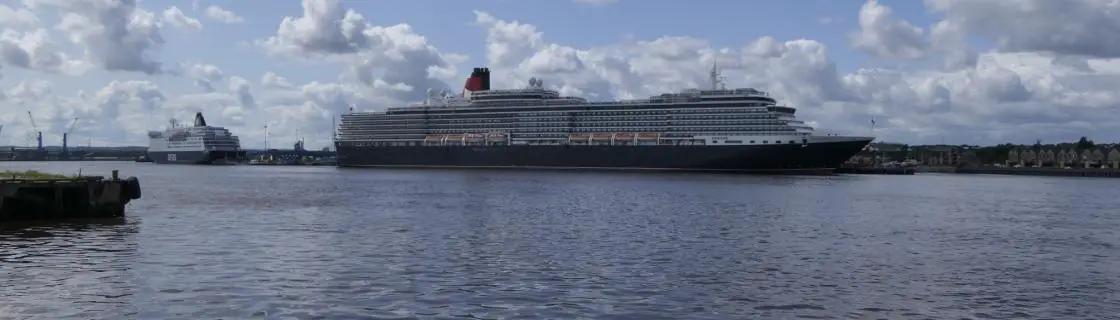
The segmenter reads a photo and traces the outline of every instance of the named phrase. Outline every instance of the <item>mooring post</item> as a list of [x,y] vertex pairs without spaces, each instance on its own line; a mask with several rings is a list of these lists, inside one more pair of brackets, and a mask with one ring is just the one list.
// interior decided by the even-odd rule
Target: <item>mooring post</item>
[[118,170],[112,170],[111,176],[113,181],[118,180]]

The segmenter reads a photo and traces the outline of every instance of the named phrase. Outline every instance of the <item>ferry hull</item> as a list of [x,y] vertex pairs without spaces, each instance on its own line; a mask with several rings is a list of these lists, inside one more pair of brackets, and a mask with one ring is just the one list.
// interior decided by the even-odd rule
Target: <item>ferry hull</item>
[[159,164],[196,164],[200,165],[221,164],[231,164],[239,162],[245,158],[245,151],[162,151],[160,152],[148,152],[147,154],[151,162]]
[[337,145],[338,167],[416,167],[501,168],[582,169],[703,171],[710,172],[828,174],[864,148],[872,139],[860,139],[794,144],[703,146],[545,146],[541,145],[501,146],[411,146],[361,147]]

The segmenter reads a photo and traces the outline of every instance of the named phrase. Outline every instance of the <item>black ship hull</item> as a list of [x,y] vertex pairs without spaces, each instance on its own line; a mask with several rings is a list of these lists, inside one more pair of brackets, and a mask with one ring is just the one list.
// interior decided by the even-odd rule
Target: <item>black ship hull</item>
[[160,164],[193,164],[200,165],[223,164],[234,164],[240,162],[245,159],[245,151],[164,151],[160,152],[147,152],[147,156],[150,162]]
[[338,167],[497,168],[585,169],[693,171],[710,172],[828,174],[859,152],[872,141],[869,137],[852,139],[802,144],[680,146],[676,145],[636,146],[514,145],[508,146],[349,146],[342,144],[337,146]]

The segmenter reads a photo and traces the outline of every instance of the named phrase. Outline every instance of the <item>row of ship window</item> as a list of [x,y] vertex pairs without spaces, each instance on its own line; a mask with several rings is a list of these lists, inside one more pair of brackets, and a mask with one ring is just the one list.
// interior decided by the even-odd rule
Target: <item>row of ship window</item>
[[[747,135],[755,136],[762,135],[766,135],[766,131],[737,131],[733,130],[727,131],[697,131],[691,132],[687,131],[669,132],[657,132],[634,130],[622,130],[618,131],[604,131],[607,133],[655,133],[664,136],[692,136],[698,134],[722,136]],[[478,132],[416,132],[414,133],[390,133],[368,134],[351,134],[339,135],[339,138],[354,138],[378,136],[424,137],[430,135],[436,135],[476,133]],[[570,134],[585,133],[583,132],[560,132],[556,133],[546,132],[534,132],[532,133],[513,133],[512,137],[520,137],[529,134],[539,133],[544,135],[555,136],[565,136]],[[770,131],[774,134],[781,134],[785,135],[792,134],[801,134],[799,133],[792,133],[788,130],[779,130]]]
[[781,116],[777,114],[720,114],[718,115],[679,115],[671,116],[665,115],[643,116],[587,116],[565,117],[522,117],[490,118],[442,119],[429,119],[425,122],[458,123],[475,123],[498,122],[552,121],[580,121],[585,122],[619,120],[652,120],[675,119],[679,120],[698,119],[772,119]]
[[[771,132],[705,132],[683,133],[661,133],[660,138],[667,139],[689,138],[698,134],[713,135],[727,135],[750,136],[758,137],[780,135],[791,135],[791,132],[785,131],[775,131]],[[400,139],[405,140],[423,140],[429,137],[425,134],[408,134],[404,135],[371,135],[340,137],[339,141],[359,141]],[[517,134],[513,137],[518,139],[529,138],[538,138],[567,139],[570,135],[566,133],[529,133],[527,134]],[[770,140],[762,140],[765,144]],[[758,140],[749,140],[753,143]]]
[[[370,140],[339,141],[340,144],[348,146],[366,146],[383,145],[386,143],[421,143],[426,142],[430,144],[437,144],[442,143],[437,141],[427,141],[422,139],[394,138],[375,139],[371,138]],[[566,137],[553,137],[541,135],[526,135],[519,138],[530,139],[534,138],[538,139],[555,141],[571,140]],[[662,138],[661,141],[669,143],[674,143],[671,141],[689,141],[700,144],[704,144],[704,140],[700,139],[674,138]],[[788,144],[798,144],[797,140],[774,140],[772,144],[784,144],[788,142]],[[763,144],[770,144],[771,140],[749,140],[749,144],[756,144],[760,142]],[[729,140],[725,142],[731,144],[742,144],[743,140]],[[402,141],[375,141],[377,140],[404,140]],[[586,141],[581,138],[579,141]],[[452,144],[458,141],[451,141]]]
[[708,108],[668,108],[644,110],[597,110],[593,111],[571,110],[543,111],[526,111],[518,112],[514,110],[488,110],[482,109],[477,111],[473,110],[441,110],[437,112],[423,113],[398,113],[392,112],[388,114],[367,114],[357,113],[344,115],[344,119],[348,117],[399,117],[403,118],[432,117],[451,117],[456,118],[471,115],[493,115],[508,116],[512,115],[523,116],[542,116],[569,115],[584,116],[607,115],[652,115],[675,114],[718,113],[724,113],[731,112],[735,113],[766,112],[775,105],[752,105],[750,106],[736,106]]
[[604,127],[637,126],[649,127],[711,125],[728,125],[747,126],[801,124],[801,121],[793,120],[693,120],[689,121],[629,121],[586,123],[548,122],[534,122],[514,124],[506,123],[478,124],[430,124],[425,126],[420,124],[404,125],[382,125],[350,126],[346,127],[341,131],[372,131],[405,130],[442,129],[446,128],[479,129],[494,130],[512,128],[536,128],[557,127],[562,128],[585,127]]
[[521,112],[515,114],[518,116],[543,116],[564,115],[587,116],[629,115],[655,115],[678,114],[712,113],[733,112],[766,112],[767,108],[757,107],[733,107],[731,108],[705,108],[661,110],[612,111],[614,110],[598,111],[564,112],[565,111],[553,112]]
[[[510,130],[502,130],[515,133],[526,132],[652,132],[685,131],[697,130],[710,131],[715,130],[754,131],[796,131],[796,128],[788,126],[766,126],[744,127],[722,127],[713,126],[709,127],[686,127],[664,128],[645,128],[639,127],[615,128],[517,128]],[[438,129],[436,130],[410,130],[414,132],[423,132],[445,134],[468,133],[477,133],[481,130],[473,129]],[[353,131],[341,133],[341,135],[372,134],[391,134],[395,131]],[[395,132],[406,133],[410,133],[402,130]]]
[[[666,134],[673,134],[689,132],[703,132],[709,134],[715,134],[712,132],[732,132],[729,134],[739,134],[756,135],[766,133],[775,133],[788,134],[792,132],[796,132],[796,128],[776,126],[766,126],[752,128],[718,127],[671,128],[665,131],[653,131],[656,132],[663,132]],[[513,130],[512,133],[517,135],[541,133],[542,134],[557,134],[562,135],[570,133],[619,132],[650,132],[650,130],[644,130],[640,128],[584,128],[573,130]],[[381,136],[406,136],[428,134],[455,134],[478,133],[477,131],[455,130],[433,130],[429,131],[413,133],[399,132],[375,133],[367,132],[357,133],[359,132],[340,134],[339,138],[344,140],[351,139],[358,137]]]
[[[735,128],[711,128],[709,129],[675,130],[669,131],[655,131],[655,133],[671,134],[675,133],[702,132],[705,134],[715,134],[714,131],[734,131],[734,134],[758,135],[773,134],[789,134],[797,130],[790,128],[775,128],[763,129],[741,130],[735,130]],[[391,135],[443,134],[454,134],[477,133],[479,132],[449,131],[444,132],[436,131],[416,133],[392,132],[381,133],[349,134],[342,134],[338,135],[339,139],[348,140],[355,137],[391,137]],[[633,130],[586,129],[588,130],[556,131],[549,130],[537,131],[516,131],[512,133],[519,135],[540,133],[543,134],[560,134],[560,135],[572,133],[591,133],[602,132],[606,133],[629,132],[636,133],[649,132],[651,131]]]
[[[521,124],[520,127],[553,127],[557,126],[564,127],[588,127],[611,126],[660,126],[683,125],[779,125],[786,124],[788,121],[780,120],[703,120],[681,121],[634,121],[612,122],[588,123],[571,123],[570,125],[563,123],[534,122]],[[471,125],[449,125],[452,126],[461,126],[468,127]]]
[[676,118],[668,119],[652,117],[613,117],[591,120],[572,119],[560,118],[534,118],[512,119],[469,120],[430,120],[421,122],[419,121],[401,121],[397,123],[389,122],[359,122],[355,121],[345,122],[341,125],[342,128],[365,127],[389,127],[394,125],[400,126],[446,125],[450,124],[455,125],[506,124],[544,122],[579,123],[591,124],[602,123],[609,121],[615,122],[622,121],[630,122],[633,121],[664,121],[668,120],[676,122],[693,122],[703,120],[707,120],[728,121],[732,120],[743,121],[755,121],[775,119],[786,119],[791,120],[796,118],[777,115],[768,115],[764,116],[749,117],[729,116],[700,116],[684,118]]
[[[709,108],[714,105],[721,105],[731,107],[748,107],[771,106],[775,105],[775,101],[749,102],[722,102],[713,101],[706,103],[697,103],[688,105],[680,104],[652,104],[630,103],[619,103],[580,105],[566,105],[544,104],[533,106],[526,106],[522,108],[508,108],[504,107],[496,111],[511,112],[541,112],[558,111],[562,112],[583,111],[590,109],[607,109],[611,111],[646,111],[651,109],[658,110],[687,110]],[[397,114],[420,114],[443,111],[447,109],[453,108],[457,111],[476,111],[492,109],[499,109],[497,105],[490,105],[479,107],[438,107],[416,108],[390,108],[389,112]],[[515,104],[509,106],[519,106]]]
[[[526,103],[547,103],[551,100],[578,100],[583,101],[584,99],[577,97],[562,97],[557,92],[551,91],[547,91],[539,93],[508,93],[490,94],[487,92],[473,93],[470,100],[477,102],[481,101],[494,102],[498,102],[510,100],[516,100],[523,105]],[[649,101],[657,103],[664,102],[690,102],[713,101],[758,101],[771,102],[774,100],[768,97],[746,96],[733,95],[729,96],[718,97],[699,95],[673,94],[667,94],[649,98]]]
[[652,120],[663,120],[667,119],[678,120],[709,119],[775,119],[789,116],[769,113],[771,114],[738,114],[667,116],[663,115],[657,116],[607,116],[585,117],[516,117],[494,118],[467,118],[445,119],[426,119],[422,120],[416,119],[408,120],[396,119],[390,120],[386,119],[380,120],[343,120],[343,126],[364,125],[395,124],[445,123],[508,123],[538,121],[592,122],[601,121],[615,121],[622,120],[629,121]]
[[[533,112],[511,113],[463,113],[429,114],[426,118],[456,118],[479,117],[527,117],[550,116],[562,116],[566,117],[575,116],[579,117],[584,116],[628,116],[651,115],[679,115],[702,114],[721,114],[732,113],[736,114],[751,113],[769,113],[770,111],[764,108],[736,108],[732,109],[703,109],[683,111],[679,111],[673,110],[672,112],[660,111],[645,111],[629,112],[607,111],[571,112]],[[392,117],[395,115],[389,114],[388,117]],[[410,116],[413,119],[418,117]]]
[[505,99],[532,99],[553,98],[558,97],[558,94],[534,94],[519,93],[515,94],[498,94],[494,95],[480,94],[472,94],[472,100],[482,100],[495,101]]
[[791,114],[773,112],[765,113],[719,113],[676,115],[613,115],[591,116],[525,116],[503,115],[481,115],[446,117],[434,117],[405,119],[384,117],[380,118],[343,118],[341,123],[406,123],[429,122],[450,122],[473,123],[501,121],[507,122],[536,120],[541,121],[600,121],[616,119],[721,119],[726,118],[749,119],[760,119],[784,117],[795,117]]

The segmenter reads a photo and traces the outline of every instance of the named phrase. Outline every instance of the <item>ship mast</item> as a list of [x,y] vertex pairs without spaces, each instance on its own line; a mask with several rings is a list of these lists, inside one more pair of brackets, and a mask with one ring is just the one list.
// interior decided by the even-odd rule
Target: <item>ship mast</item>
[[711,90],[725,90],[725,84],[723,81],[723,76],[720,74],[718,66],[718,57],[713,62],[712,68],[709,75],[709,79],[711,84]]

